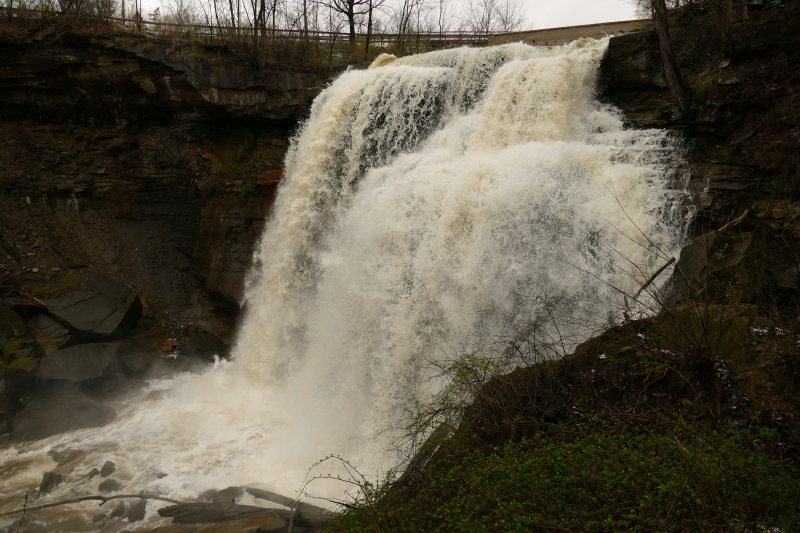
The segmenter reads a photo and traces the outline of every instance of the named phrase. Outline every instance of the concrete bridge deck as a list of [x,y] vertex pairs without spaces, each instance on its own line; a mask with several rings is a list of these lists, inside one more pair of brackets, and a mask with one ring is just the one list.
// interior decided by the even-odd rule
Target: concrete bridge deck
[[651,19],[641,19],[594,24],[573,26],[526,31],[496,34],[489,35],[488,45],[496,45],[517,42],[522,42],[535,46],[548,46],[565,44],[580,38],[601,38],[607,35],[622,33],[638,30],[650,23]]

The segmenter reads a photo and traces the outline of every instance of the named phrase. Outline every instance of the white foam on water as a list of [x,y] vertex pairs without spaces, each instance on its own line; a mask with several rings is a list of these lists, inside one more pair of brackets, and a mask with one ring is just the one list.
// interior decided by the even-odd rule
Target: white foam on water
[[[317,98],[286,159],[286,171],[248,283],[246,316],[231,361],[206,372],[157,381],[135,398],[117,407],[120,415],[109,425],[0,450],[4,467],[0,480],[9,496],[0,500],[4,510],[13,507],[13,495],[35,488],[44,472],[57,466],[47,452],[70,448],[84,451],[73,463],[59,466],[71,478],[48,499],[95,493],[102,479],[78,480],[108,459],[118,463],[125,493],[144,491],[189,500],[205,490],[240,485],[259,486],[293,496],[302,485],[311,464],[329,454],[339,454],[370,476],[396,465],[391,449],[398,418],[413,401],[428,399],[438,386],[428,362],[457,354],[493,349],[486,339],[509,338],[540,318],[559,329],[541,329],[542,338],[561,338],[560,351],[568,352],[593,332],[608,325],[621,310],[619,289],[633,293],[646,275],[662,264],[652,245],[674,254],[682,237],[680,193],[671,188],[680,151],[674,140],[661,130],[625,130],[619,112],[594,100],[595,78],[608,41],[581,40],[558,48],[534,48],[519,44],[481,49],[456,49],[393,60],[383,56],[368,70],[346,72]],[[340,497],[351,488],[335,482],[313,482],[310,493]],[[44,516],[51,524],[76,518],[61,509]],[[108,521],[99,526],[110,532],[122,527]]]

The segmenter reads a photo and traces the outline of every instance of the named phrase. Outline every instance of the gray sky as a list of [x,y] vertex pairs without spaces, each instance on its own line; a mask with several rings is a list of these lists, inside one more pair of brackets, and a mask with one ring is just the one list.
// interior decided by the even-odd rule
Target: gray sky
[[635,18],[633,4],[627,0],[525,0],[528,21],[533,23],[536,29],[626,20]]
[[[524,0],[529,26],[523,29],[542,29],[556,27],[628,20],[635,18],[633,3],[629,0]],[[162,0],[143,0],[143,11],[146,16],[156,8],[162,4]],[[389,0],[389,5],[395,2]]]

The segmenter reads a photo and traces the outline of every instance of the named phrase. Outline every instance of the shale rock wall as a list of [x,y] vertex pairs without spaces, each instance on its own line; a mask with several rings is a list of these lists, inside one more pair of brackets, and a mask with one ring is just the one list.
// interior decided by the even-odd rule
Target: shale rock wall
[[39,299],[58,288],[65,271],[88,269],[131,286],[148,302],[146,316],[164,325],[201,325],[229,341],[243,298],[244,278],[273,199],[290,133],[319,91],[320,73],[253,67],[248,57],[219,46],[156,40],[115,27],[91,35],[60,21],[28,21],[26,26],[0,28],[0,240],[6,249],[0,255],[0,272],[15,276],[8,283]]
[[800,257],[800,226],[799,176],[800,128],[796,111],[800,103],[800,37],[796,29],[800,22],[795,3],[787,6],[751,6],[748,19],[727,26],[713,10],[691,7],[673,15],[670,30],[682,74],[692,92],[697,111],[691,121],[681,121],[676,118],[670,92],[664,75],[657,33],[654,26],[612,38],[600,72],[600,97],[620,108],[631,127],[641,128],[656,127],[673,129],[685,145],[687,168],[676,169],[676,187],[688,187],[698,208],[693,220],[694,234],[699,235],[740,219],[736,231],[765,230],[767,272],[792,272],[788,275],[767,276],[768,286],[797,289],[797,264]]

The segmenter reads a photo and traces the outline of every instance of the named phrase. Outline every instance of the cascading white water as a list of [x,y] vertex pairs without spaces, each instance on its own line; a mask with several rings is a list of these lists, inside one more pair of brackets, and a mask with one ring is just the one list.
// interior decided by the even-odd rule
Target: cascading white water
[[[13,466],[0,473],[0,481],[10,492],[0,505],[10,507],[17,491],[31,490],[54,464],[53,450],[82,449],[79,460],[59,465],[75,478],[52,496],[96,492],[100,480],[79,478],[108,458],[118,463],[126,492],[147,491],[188,499],[207,489],[238,485],[260,486],[292,495],[300,488],[311,464],[329,454],[340,454],[370,474],[395,465],[385,452],[395,435],[390,429],[408,404],[429,397],[437,388],[428,361],[495,348],[490,339],[509,339],[533,323],[545,323],[539,334],[547,343],[559,339],[558,351],[567,352],[592,332],[614,321],[622,309],[619,289],[633,293],[657,260],[653,245],[673,253],[680,241],[679,193],[672,189],[670,170],[681,155],[665,132],[625,130],[618,111],[593,99],[597,68],[608,41],[581,40],[558,48],[534,48],[523,45],[451,50],[398,59],[382,56],[367,70],[346,72],[317,98],[287,157],[285,177],[257,255],[247,294],[248,309],[232,361],[204,373],[162,380],[122,406],[117,420],[102,429],[80,431],[0,450],[0,461]],[[348,486],[315,484],[308,491],[340,495]],[[65,511],[53,511],[44,521],[79,520]],[[104,530],[115,531],[122,526],[104,522]]]

